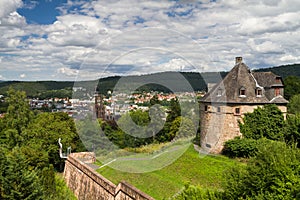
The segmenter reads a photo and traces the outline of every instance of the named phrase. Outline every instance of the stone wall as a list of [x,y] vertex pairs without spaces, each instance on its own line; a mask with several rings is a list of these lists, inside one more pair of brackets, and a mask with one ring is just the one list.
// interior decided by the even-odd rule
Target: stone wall
[[64,174],[64,178],[68,187],[72,190],[76,197],[80,200],[135,200],[153,200],[153,198],[139,190],[133,186],[125,182],[120,182],[117,186],[107,179],[98,173],[91,167],[87,164],[94,162],[95,158],[93,154],[89,152],[82,152],[80,153],[73,153],[69,155],[66,161],[65,165]]
[[[205,103],[201,103],[200,109],[201,125],[201,146],[206,152],[215,153],[221,153],[224,143],[229,140],[241,135],[238,121],[242,121],[245,113],[253,112],[257,107],[263,105],[252,105],[230,104],[220,104],[216,103],[212,104]],[[277,106],[282,112],[285,118],[287,110],[286,106]],[[235,113],[235,108],[239,108],[240,112],[239,114]]]

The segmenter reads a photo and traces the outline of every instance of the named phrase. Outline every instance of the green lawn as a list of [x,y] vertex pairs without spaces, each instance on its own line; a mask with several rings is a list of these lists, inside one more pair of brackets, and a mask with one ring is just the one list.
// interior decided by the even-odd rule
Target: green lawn
[[177,193],[183,188],[185,183],[189,182],[194,185],[199,185],[203,188],[221,189],[221,183],[223,180],[224,171],[235,165],[240,165],[238,161],[219,155],[212,155],[200,156],[198,152],[194,150],[192,144],[182,156],[170,165],[162,169],[156,171],[145,173],[130,173],[124,172],[107,167],[104,167],[97,170],[98,172],[116,184],[123,180],[133,185],[156,199],[162,199],[171,197]]

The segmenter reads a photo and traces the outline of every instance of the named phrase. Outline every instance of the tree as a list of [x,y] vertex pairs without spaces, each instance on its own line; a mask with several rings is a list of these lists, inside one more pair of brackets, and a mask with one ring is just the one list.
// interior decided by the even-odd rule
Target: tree
[[5,101],[9,104],[6,115],[5,116],[5,120],[7,127],[7,128],[16,129],[20,134],[22,130],[22,129],[26,128],[30,121],[33,117],[33,114],[29,107],[29,104],[26,98],[26,96],[25,92],[19,91],[15,91],[14,89],[10,88],[8,92],[8,96]]
[[181,116],[181,110],[179,102],[177,98],[175,99],[171,99],[169,108],[168,109],[168,113],[165,124],[162,130],[156,135],[156,139],[160,142],[162,142],[171,141],[173,138],[174,137],[170,135],[170,133],[173,121],[178,117]]
[[285,90],[284,97],[288,100],[293,96],[297,94],[300,94],[300,78],[296,76],[289,76],[284,80],[285,86]]
[[299,94],[292,96],[289,103],[288,104],[288,112],[294,114],[300,113],[300,94]]
[[228,172],[226,172],[224,199],[300,199],[300,167],[300,157],[299,150],[288,146],[282,142],[271,141],[270,142],[259,145],[257,154],[249,160],[248,164],[244,168],[238,167],[234,167]]
[[287,117],[285,129],[285,133],[284,135],[286,143],[291,144],[296,144],[299,148],[300,146],[300,114],[297,114],[293,115],[287,115]]
[[196,136],[196,130],[192,120],[188,118],[179,116],[180,117],[175,118],[175,119],[172,123],[169,134],[169,141],[173,139],[174,138],[178,139],[181,138],[186,138],[194,136]]
[[152,134],[148,132],[147,131],[147,126],[149,125],[150,119],[148,112],[147,112],[140,110],[134,110],[136,111],[131,111],[121,116],[117,123],[118,124],[120,129],[124,132],[124,146],[129,147],[137,147],[151,142],[150,138]]
[[58,155],[58,146],[57,141],[59,137],[63,138],[64,142],[75,150],[81,147],[79,139],[74,125],[74,121],[64,113],[42,113],[35,116],[30,109],[24,92],[16,91],[9,89],[7,100],[9,104],[7,113],[4,118],[0,119],[0,199],[24,199],[29,200],[34,199],[58,199],[64,191],[56,190],[55,174],[54,167],[64,162]]
[[6,101],[9,105],[8,106],[7,112],[4,117],[5,118],[1,119],[1,124],[2,132],[0,136],[1,142],[11,149],[15,146],[21,146],[23,141],[26,140],[27,135],[25,134],[24,130],[26,129],[30,122],[33,118],[33,112],[30,110],[28,102],[26,98],[26,94],[24,92],[18,91],[13,90],[15,89],[10,88],[8,92],[8,97],[7,95]]
[[31,200],[40,199],[44,199],[43,196],[45,196],[44,190],[41,179],[38,175],[38,170],[29,168],[29,165],[27,165],[27,159],[25,155],[20,151],[22,150],[17,147],[11,151],[1,148],[0,171],[0,199],[22,199]]
[[243,119],[243,124],[241,121],[239,124],[241,133],[242,133],[245,138],[259,139],[264,137],[268,139],[275,140],[283,140],[283,129],[285,124],[283,115],[276,105],[272,104],[268,104],[263,107],[259,107],[252,112],[253,113],[246,113]]
[[69,117],[66,113],[59,112],[57,113],[39,113],[29,126],[26,131],[29,138],[27,142],[32,143],[40,142],[42,150],[47,152],[49,161],[54,166],[56,170],[60,171],[63,170],[63,166],[64,162],[59,156],[58,151],[58,140],[60,137],[64,146],[66,152],[66,148],[70,146],[73,151],[84,151],[85,149],[76,131],[76,128],[73,119]]

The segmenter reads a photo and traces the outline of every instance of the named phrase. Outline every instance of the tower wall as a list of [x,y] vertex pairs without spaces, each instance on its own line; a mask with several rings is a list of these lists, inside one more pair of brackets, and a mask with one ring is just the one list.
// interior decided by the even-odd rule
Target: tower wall
[[[238,136],[243,136],[240,132],[239,125],[238,121],[242,121],[245,113],[253,112],[257,107],[263,105],[252,105],[230,104],[220,104],[216,103],[212,104],[202,102],[200,107],[201,127],[201,146],[206,152],[213,153],[221,153],[223,146],[225,142]],[[286,115],[286,106],[280,106],[279,104],[278,108],[282,111],[284,116]],[[236,108],[238,108],[240,112],[236,114]]]

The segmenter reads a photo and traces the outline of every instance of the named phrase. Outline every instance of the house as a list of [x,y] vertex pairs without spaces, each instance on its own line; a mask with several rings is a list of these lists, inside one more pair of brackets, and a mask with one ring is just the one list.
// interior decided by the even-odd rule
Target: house
[[213,153],[220,153],[222,150],[224,142],[237,136],[241,136],[238,121],[243,119],[244,113],[251,112],[259,106],[262,106],[266,104],[276,104],[285,116],[287,111],[286,105],[289,102],[283,97],[284,93],[284,87],[282,78],[271,72],[252,72],[247,65],[243,63],[242,57],[236,57],[236,64],[229,73],[225,76],[223,80],[213,86],[200,101],[201,133],[201,146],[205,151]]

